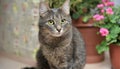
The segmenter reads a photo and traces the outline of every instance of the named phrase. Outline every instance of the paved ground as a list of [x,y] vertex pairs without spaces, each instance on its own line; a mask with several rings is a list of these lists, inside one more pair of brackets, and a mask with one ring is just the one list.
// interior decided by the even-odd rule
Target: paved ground
[[[24,64],[19,62],[12,59],[10,59],[4,56],[0,56],[0,69],[21,69],[22,67],[29,66],[28,64]],[[109,58],[107,54],[105,61],[100,63],[92,64],[86,64],[85,69],[110,69],[111,68]]]

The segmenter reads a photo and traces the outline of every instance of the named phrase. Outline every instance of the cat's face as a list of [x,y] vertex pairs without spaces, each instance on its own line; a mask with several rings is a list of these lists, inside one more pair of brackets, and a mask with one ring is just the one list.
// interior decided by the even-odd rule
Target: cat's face
[[69,31],[67,30],[70,30],[72,25],[71,24],[71,18],[69,14],[69,10],[68,12],[69,8],[68,7],[69,5],[67,0],[64,5],[60,8],[56,9],[50,9],[44,4],[43,3],[41,8],[40,6],[40,17],[39,26],[41,30],[42,28],[42,31],[51,35],[52,36],[57,37],[61,36],[66,33]]

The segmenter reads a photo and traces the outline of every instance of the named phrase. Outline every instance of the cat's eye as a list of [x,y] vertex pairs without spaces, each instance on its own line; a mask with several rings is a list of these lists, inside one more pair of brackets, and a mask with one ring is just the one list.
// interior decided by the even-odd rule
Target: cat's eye
[[48,20],[48,24],[52,24],[53,26],[54,22],[53,20],[52,20]]
[[62,18],[61,23],[63,23],[67,20],[65,19],[63,19]]

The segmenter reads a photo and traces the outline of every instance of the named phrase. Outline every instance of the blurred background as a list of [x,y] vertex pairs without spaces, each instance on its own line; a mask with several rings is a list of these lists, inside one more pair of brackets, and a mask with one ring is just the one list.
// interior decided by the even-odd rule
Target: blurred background
[[[19,57],[23,57],[33,59],[34,61],[35,57],[35,54],[40,45],[38,39],[38,31],[39,31],[38,27],[39,11],[39,2],[42,0],[0,0],[0,54],[6,55],[4,54],[14,55]],[[110,62],[109,64],[107,60],[107,64],[108,65],[103,65],[106,64],[106,62],[101,64],[96,64],[92,66],[95,69],[97,69],[98,68],[103,66],[105,68],[99,68],[102,69],[112,68],[110,66]],[[5,61],[4,62],[2,58],[0,62],[0,69],[9,69],[7,68],[3,68],[5,67],[1,68],[1,67]],[[113,0],[115,1],[115,5],[119,5],[120,1],[120,0]],[[3,59],[7,62],[11,61],[12,60]],[[16,67],[14,67],[12,68],[10,69],[21,69]],[[17,63],[13,63],[13,66],[18,63],[16,62]],[[21,65],[20,63],[18,66]],[[24,67],[24,64],[22,64],[23,65]],[[89,65],[88,68],[90,67]],[[1,59],[1,55],[0,57]],[[15,58],[17,58],[16,56]],[[6,63],[5,65],[7,65]],[[33,63],[34,65],[34,62]],[[96,65],[96,68],[95,67]],[[97,67],[98,66],[100,67]]]
[[22,56],[27,57],[34,58],[34,53],[39,46],[38,37],[38,16],[39,18],[38,6],[40,1],[38,0],[0,0],[0,51],[3,51],[10,54],[14,54],[18,56]]

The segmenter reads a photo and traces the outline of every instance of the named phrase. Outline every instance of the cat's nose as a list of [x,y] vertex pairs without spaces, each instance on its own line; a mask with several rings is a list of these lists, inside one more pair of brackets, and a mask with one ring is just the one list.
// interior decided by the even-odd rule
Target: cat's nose
[[60,32],[61,30],[61,26],[57,26],[57,31]]
[[62,29],[57,29],[58,32],[62,31],[60,30]]

